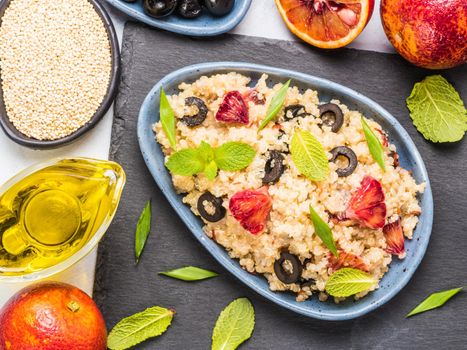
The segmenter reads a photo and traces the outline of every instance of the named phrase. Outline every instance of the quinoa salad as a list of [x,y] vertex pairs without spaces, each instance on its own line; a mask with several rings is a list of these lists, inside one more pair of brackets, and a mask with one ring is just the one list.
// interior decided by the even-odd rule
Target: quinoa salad
[[[321,101],[317,91],[279,83],[272,86],[265,74],[252,86],[250,77],[234,72],[201,77],[192,83],[184,82],[179,85],[179,93],[166,97],[175,117],[174,133],[171,138],[162,122],[158,122],[152,127],[164,153],[176,192],[184,194],[183,201],[203,220],[205,234],[224,247],[232,258],[237,259],[244,269],[253,274],[261,274],[268,280],[271,291],[294,291],[297,301],[303,301],[315,294],[322,302],[330,298],[325,285],[333,274],[343,268],[358,269],[379,281],[387,271],[392,260],[405,258],[404,239],[412,239],[421,210],[417,196],[424,191],[425,183],[417,184],[410,172],[400,166],[396,149],[379,123],[334,99],[329,102]],[[294,154],[294,138],[297,133],[307,137],[325,155],[324,176],[318,180],[310,177]],[[192,172],[178,171],[173,164],[179,150],[196,150],[205,147],[212,149],[213,162],[209,156],[203,173],[194,163]],[[237,149],[237,157],[246,156],[251,148],[251,159],[245,167],[236,170],[222,159],[227,145],[244,145]],[[332,245],[316,230],[317,224],[311,217],[310,210],[331,230]],[[366,125],[382,151],[380,160],[371,152],[369,137],[362,125]],[[262,124],[283,90],[284,94],[280,104],[269,122]],[[372,287],[354,294],[357,300],[378,287],[376,282]],[[333,295],[334,301],[338,302],[346,298]]]

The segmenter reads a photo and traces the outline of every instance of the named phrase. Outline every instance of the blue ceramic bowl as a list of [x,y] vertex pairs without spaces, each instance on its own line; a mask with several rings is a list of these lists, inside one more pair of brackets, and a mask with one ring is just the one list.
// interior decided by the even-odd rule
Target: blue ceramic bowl
[[161,19],[157,19],[149,16],[144,13],[142,4],[143,0],[138,0],[134,3],[128,3],[122,0],[105,0],[109,3],[123,12],[132,17],[151,26],[170,31],[180,34],[192,36],[213,36],[228,32],[239,24],[246,14],[251,4],[251,0],[236,0],[232,11],[227,15],[220,17],[214,17],[204,10],[201,16],[195,19],[186,19],[174,14]]
[[[173,207],[194,235],[209,252],[229,271],[244,283],[263,296],[288,309],[310,317],[326,320],[344,320],[359,317],[381,306],[397,294],[408,282],[424,256],[431,233],[433,217],[433,202],[430,184],[424,163],[416,147],[408,134],[394,117],[372,100],[346,87],[324,79],[292,71],[247,63],[221,62],[195,65],[183,68],[168,75],[156,84],[146,97],[140,110],[137,130],[140,147],[145,161],[154,179]],[[253,275],[242,269],[237,261],[230,258],[223,248],[205,235],[202,229],[203,224],[182,201],[182,197],[175,192],[171,181],[171,177],[164,165],[164,157],[160,147],[156,141],[151,127],[159,118],[159,97],[161,86],[169,94],[178,93],[177,86],[182,82],[192,82],[200,76],[235,71],[252,77],[254,82],[264,73],[268,74],[272,83],[285,81],[291,77],[292,84],[302,88],[312,88],[319,92],[320,101],[328,101],[333,98],[337,98],[352,109],[358,110],[368,117],[373,118],[388,132],[391,142],[397,146],[401,165],[412,172],[417,183],[426,182],[426,190],[420,197],[422,213],[412,240],[406,242],[407,257],[403,260],[394,259],[389,270],[380,282],[380,288],[358,301],[349,300],[338,305],[331,302],[319,302],[315,296],[304,302],[296,302],[293,293],[276,292],[270,291],[265,278]]]

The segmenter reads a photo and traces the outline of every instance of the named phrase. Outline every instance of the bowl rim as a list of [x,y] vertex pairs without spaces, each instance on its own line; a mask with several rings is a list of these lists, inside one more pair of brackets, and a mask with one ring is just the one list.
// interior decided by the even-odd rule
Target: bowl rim
[[[88,131],[94,128],[107,112],[112,104],[117,93],[120,80],[121,68],[120,49],[118,39],[115,28],[107,11],[99,0],[86,0],[91,3],[101,19],[105,27],[110,44],[112,62],[111,66],[110,79],[107,87],[107,91],[99,107],[89,121],[70,135],[54,140],[40,140],[26,136],[19,131],[15,127],[8,117],[3,98],[3,90],[0,83],[0,124],[6,135],[12,140],[20,145],[35,149],[50,149],[59,147],[70,143],[76,140]],[[0,26],[5,11],[12,0],[0,0]]]
[[79,160],[104,162],[118,165],[121,169],[122,177],[116,181],[121,183],[120,189],[116,191],[114,199],[116,198],[117,202],[115,210],[101,225],[88,242],[73,254],[63,261],[42,270],[22,275],[4,276],[0,275],[0,283],[18,283],[31,282],[46,279],[59,273],[66,270],[80,261],[90,253],[98,244],[106,232],[116,214],[119,205],[120,197],[126,181],[126,176],[124,171],[120,164],[109,160],[104,160],[86,157],[58,157],[41,162],[36,163],[24,169],[12,177],[0,186],[0,196],[8,190],[12,186],[26,177],[44,168],[58,163],[62,161]]
[[[405,287],[415,272],[424,256],[430,240],[433,222],[433,200],[430,182],[424,162],[412,139],[402,125],[386,110],[374,101],[360,93],[342,85],[326,79],[295,71],[256,64],[240,62],[230,62],[214,62],[204,63],[187,66],[172,72],[161,79],[150,91],[144,100],[139,113],[137,129],[139,145],[145,162],[155,181],[171,205],[197,239],[221,265],[233,275],[256,292],[266,298],[285,308],[303,315],[317,319],[331,321],[340,321],[353,319],[366,314],[378,308],[390,300]],[[336,95],[351,98],[377,111],[378,115],[394,127],[406,146],[418,167],[421,175],[426,184],[425,190],[423,194],[424,208],[422,214],[426,220],[425,229],[421,242],[417,249],[418,254],[413,256],[406,273],[396,281],[392,288],[375,301],[358,310],[349,310],[343,309],[341,313],[327,313],[320,310],[312,311],[299,306],[298,302],[289,302],[279,297],[277,292],[266,290],[250,279],[242,279],[239,273],[231,271],[235,260],[208,250],[208,237],[202,232],[198,232],[191,215],[185,215],[177,209],[182,203],[163,186],[157,168],[152,160],[151,144],[148,142],[146,134],[148,126],[145,121],[153,96],[157,96],[162,86],[171,85],[179,77],[185,77],[186,81],[203,75],[207,75],[226,70],[252,72],[263,72],[267,74],[286,75],[293,80],[305,81],[309,84],[326,85],[329,90],[336,91]],[[154,136],[151,141],[156,143]]]
[[130,4],[120,0],[105,0],[105,1],[124,13],[133,18],[150,26],[183,35],[202,37],[217,36],[225,33],[236,27],[243,19],[248,11],[251,4],[252,0],[236,0],[238,1],[242,1],[237,12],[229,21],[227,21],[220,26],[214,27],[198,27],[196,26],[188,27],[182,24],[175,24],[161,19],[153,18],[140,11],[135,10]]

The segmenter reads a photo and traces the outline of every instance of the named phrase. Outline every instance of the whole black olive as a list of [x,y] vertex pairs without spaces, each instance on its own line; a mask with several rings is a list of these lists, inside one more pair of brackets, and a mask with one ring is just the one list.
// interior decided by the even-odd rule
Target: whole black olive
[[211,14],[215,16],[223,16],[229,13],[232,9],[234,5],[235,1],[236,0],[204,0],[204,3],[206,7]]
[[207,117],[208,109],[204,101],[199,98],[192,96],[191,97],[187,97],[185,100],[185,104],[188,106],[195,106],[198,108],[198,112],[196,115],[190,116],[185,116],[180,120],[188,126],[191,127],[197,126],[203,123],[203,122],[206,118]]
[[337,133],[342,126],[344,120],[343,113],[339,106],[333,103],[327,103],[318,107],[320,111],[320,117],[323,122],[323,124],[331,127],[331,131]]
[[191,19],[191,18],[195,18],[201,15],[202,9],[201,5],[199,0],[180,0],[180,3],[177,11],[180,16]]
[[144,12],[148,15],[152,17],[159,18],[167,16],[173,13],[176,8],[178,4],[178,0],[144,0],[143,6]]
[[306,111],[304,106],[299,104],[295,104],[297,105],[290,105],[285,108],[284,115],[284,119],[287,120],[291,120],[295,118],[304,117],[305,117],[309,114]]
[[[295,283],[299,280],[302,272],[302,264],[297,256],[287,252],[282,252],[279,259],[275,261],[274,266],[274,271],[278,279],[282,282],[286,284],[290,284]],[[283,266],[286,262],[289,266]]]
[[273,150],[269,152],[269,157],[265,165],[265,174],[263,178],[263,182],[264,184],[277,182],[283,173],[285,169],[284,160],[284,156],[278,151]]
[[[216,197],[209,192],[206,192],[200,196],[197,203],[197,207],[198,211],[203,218],[210,222],[216,222],[222,219],[226,215],[226,210],[224,206],[223,207],[223,202],[222,198]],[[207,206],[211,206],[211,208],[207,208]]]
[[337,146],[329,152],[332,154],[331,162],[336,162],[339,157],[344,157],[348,160],[348,165],[343,168],[338,168],[336,171],[339,177],[346,177],[352,174],[357,166],[358,163],[357,158],[353,150],[348,147],[344,146]]

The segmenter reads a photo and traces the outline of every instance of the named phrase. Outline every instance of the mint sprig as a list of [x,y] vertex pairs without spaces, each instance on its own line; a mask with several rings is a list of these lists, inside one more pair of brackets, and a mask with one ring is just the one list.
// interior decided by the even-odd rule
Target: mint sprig
[[333,273],[326,282],[325,289],[328,294],[335,297],[348,297],[355,294],[362,292],[371,288],[375,286],[377,282],[371,275],[358,269],[350,268],[342,268]]
[[329,166],[326,152],[321,144],[310,132],[303,130],[297,130],[294,134],[291,141],[291,151],[292,159],[295,165],[301,173],[311,180],[316,181],[324,180],[329,175]]
[[159,111],[162,128],[171,146],[174,151],[176,148],[176,142],[175,115],[173,110],[168,100],[164,90],[161,87],[160,94],[160,106]]
[[221,313],[214,328],[212,338],[212,350],[235,350],[245,341],[250,338],[254,329],[255,321],[255,316],[254,309],[250,301],[245,298],[239,298],[230,303]]
[[434,309],[442,306],[449,300],[457,294],[464,288],[461,287],[457,288],[439,292],[432,294],[428,297],[408,314],[407,317],[410,317],[414,315]]
[[269,105],[267,113],[265,118],[260,125],[258,129],[258,131],[262,130],[277,114],[280,110],[284,104],[289,86],[290,86],[291,80],[289,79],[275,94],[272,99]]
[[325,245],[332,253],[332,254],[338,258],[339,256],[335,243],[332,232],[330,228],[326,222],[321,218],[311,205],[309,206],[310,213],[310,217],[312,221],[314,226],[315,232]]
[[166,167],[174,174],[185,176],[192,176],[203,172],[209,180],[213,180],[217,175],[219,169],[227,171],[236,171],[244,169],[251,163],[255,156],[256,152],[250,145],[240,142],[229,142],[225,143],[219,147],[213,148],[207,142],[202,141],[200,145],[196,148],[191,148],[183,149],[171,155],[166,163]]
[[158,306],[154,306],[143,311],[123,319],[115,325],[109,334],[107,342],[107,347],[111,350],[123,350],[128,349],[150,338],[158,336],[165,332],[170,325],[176,311]]
[[363,116],[361,119],[362,126],[367,143],[370,152],[374,160],[376,161],[383,171],[385,171],[384,154],[384,149],[378,137],[374,133]]
[[415,126],[425,139],[434,142],[455,142],[461,140],[467,130],[467,111],[459,94],[451,84],[443,77],[439,75],[427,76],[423,81],[416,83],[410,95],[406,101],[412,119]]

